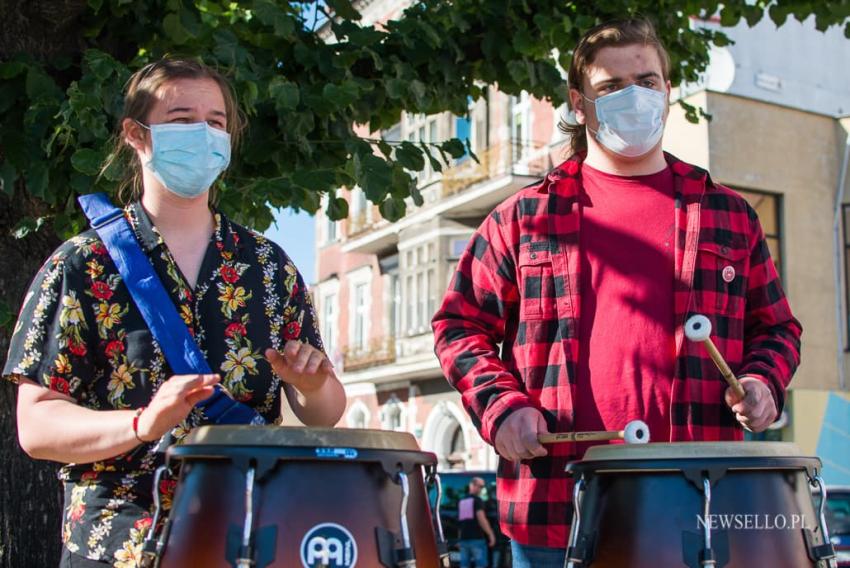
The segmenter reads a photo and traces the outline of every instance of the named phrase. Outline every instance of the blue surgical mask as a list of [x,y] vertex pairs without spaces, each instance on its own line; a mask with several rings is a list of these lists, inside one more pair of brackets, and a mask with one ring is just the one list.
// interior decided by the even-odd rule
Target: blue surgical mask
[[150,159],[145,165],[166,188],[179,196],[186,198],[196,197],[206,192],[215,180],[229,164],[231,155],[230,135],[226,132],[212,127],[205,122],[187,124],[177,123],[155,124],[150,126],[140,125],[150,130],[152,138],[152,154]]
[[613,152],[628,157],[636,157],[644,155],[657,145],[663,135],[664,125],[664,115],[667,104],[667,93],[635,85],[631,85],[616,92],[599,97],[595,100],[585,99],[594,104],[599,125],[595,134],[596,140]]

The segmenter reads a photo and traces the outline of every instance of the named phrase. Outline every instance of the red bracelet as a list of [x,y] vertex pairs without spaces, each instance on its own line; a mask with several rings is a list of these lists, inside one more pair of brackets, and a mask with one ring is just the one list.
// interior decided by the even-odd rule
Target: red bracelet
[[136,439],[142,443],[149,443],[142,439],[139,435],[138,430],[138,426],[139,418],[142,413],[146,407],[144,406],[137,409],[133,418],[132,425],[132,429]]

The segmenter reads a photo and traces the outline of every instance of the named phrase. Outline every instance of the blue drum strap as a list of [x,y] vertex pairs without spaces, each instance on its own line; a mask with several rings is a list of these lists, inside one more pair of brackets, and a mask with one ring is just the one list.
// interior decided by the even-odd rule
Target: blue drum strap
[[[141,248],[122,210],[114,206],[104,193],[81,195],[78,200],[92,227],[104,243],[135,303],[175,374],[209,374],[213,372],[178,313],[173,302],[156,274],[150,261]],[[231,398],[220,386],[216,385],[214,394],[196,405],[212,424],[265,424],[264,419],[253,409]]]

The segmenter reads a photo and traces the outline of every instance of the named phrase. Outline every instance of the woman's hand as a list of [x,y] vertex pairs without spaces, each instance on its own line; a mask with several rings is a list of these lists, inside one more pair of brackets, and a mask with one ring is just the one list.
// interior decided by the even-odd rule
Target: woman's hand
[[319,390],[331,374],[332,365],[324,353],[309,344],[294,340],[289,340],[281,352],[270,348],[265,351],[265,355],[277,375],[285,382],[291,385],[304,395]]
[[164,435],[188,416],[194,406],[199,402],[211,396],[214,391],[214,386],[220,382],[221,378],[216,374],[200,374],[196,375],[174,375],[161,385],[151,401],[138,417],[138,423],[137,434],[140,439],[147,442],[155,441]]

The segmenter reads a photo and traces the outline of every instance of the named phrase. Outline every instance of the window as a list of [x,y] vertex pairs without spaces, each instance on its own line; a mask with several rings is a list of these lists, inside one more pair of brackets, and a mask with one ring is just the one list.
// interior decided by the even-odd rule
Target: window
[[337,221],[332,220],[328,217],[326,208],[327,206],[327,197],[322,200],[323,213],[322,211],[322,217],[324,221],[324,238],[325,244],[329,244],[338,240]]
[[401,402],[395,394],[390,395],[381,413],[382,427],[387,430],[398,431],[402,430],[403,426],[403,422],[402,417],[403,411]]
[[781,195],[735,188],[737,192],[745,198],[757,213],[774,263],[781,278],[783,274],[783,266],[781,260]]
[[337,294],[331,293],[324,296],[322,303],[321,330],[321,334],[327,354],[332,358],[336,349],[337,339],[337,304],[338,306]]
[[511,96],[511,112],[510,119],[512,154],[512,160],[514,163],[519,162],[527,157],[530,144],[530,126],[531,118],[530,113],[531,107],[530,98],[527,92],[523,91],[521,96]]
[[351,192],[349,198],[351,206],[350,227],[350,232],[355,233],[365,229],[371,218],[370,211],[365,193],[361,188],[355,188]]
[[402,312],[401,301],[402,303],[401,280],[397,273],[390,276],[390,306],[389,323],[390,325],[389,336],[394,338],[400,333],[402,326],[401,320]]
[[427,332],[430,328],[430,322],[436,310],[437,302],[436,268],[437,262],[436,246],[434,242],[422,244],[404,252],[402,257],[403,261],[401,268],[405,283],[403,300],[405,316],[404,327],[407,335],[416,335]]
[[352,404],[347,414],[347,422],[349,428],[367,428],[370,421],[370,413],[367,406],[360,400],[355,400]]
[[[406,124],[407,140],[414,143],[436,143],[440,142],[439,131],[439,115],[428,116],[424,114],[406,115]],[[428,183],[434,175],[430,162],[426,156],[424,169],[416,174],[417,180],[417,185],[422,186]]]
[[355,350],[365,350],[367,343],[367,329],[368,305],[367,301],[368,289],[368,283],[359,283],[354,286],[354,296],[353,300],[354,312],[354,330],[351,347]]

